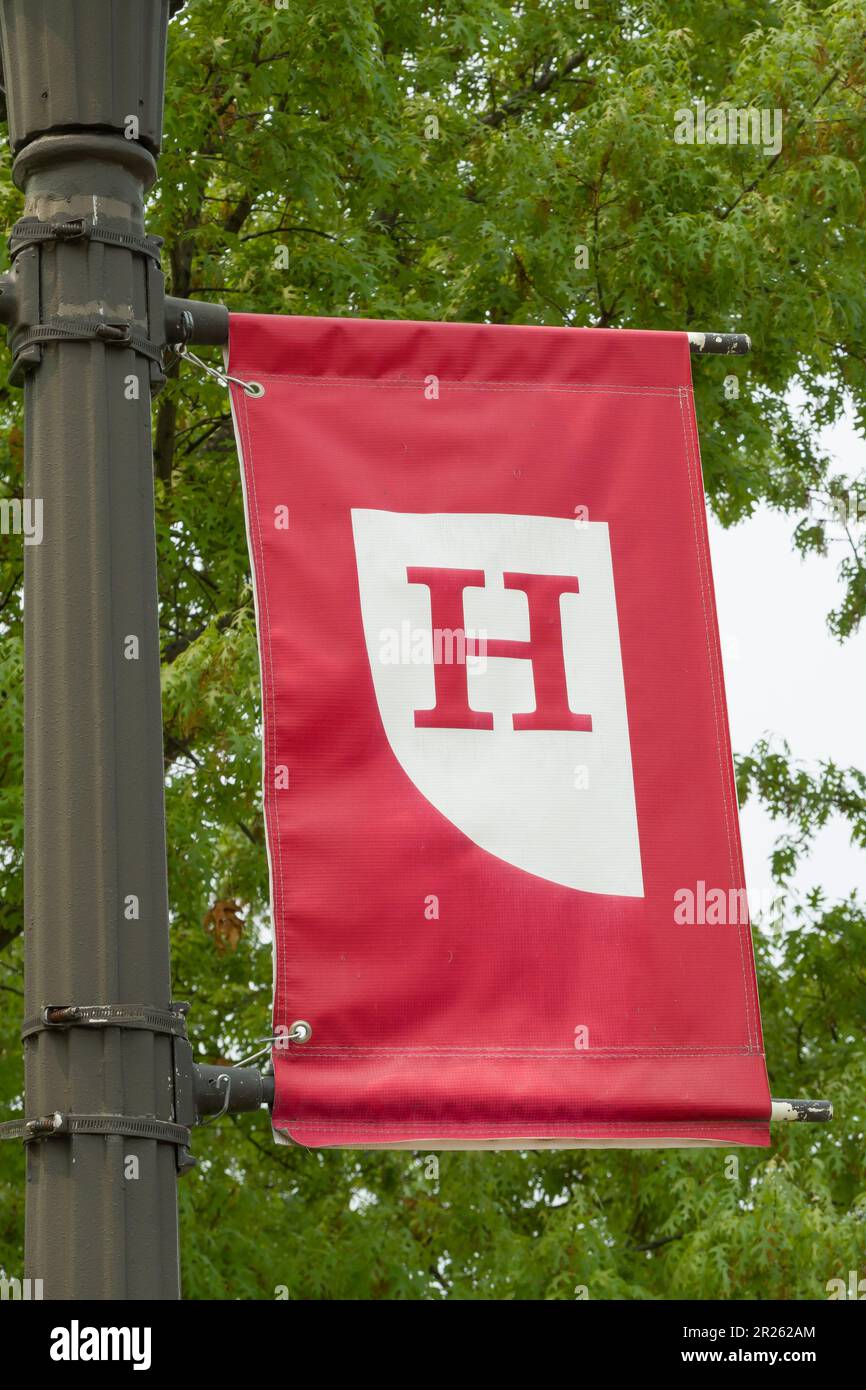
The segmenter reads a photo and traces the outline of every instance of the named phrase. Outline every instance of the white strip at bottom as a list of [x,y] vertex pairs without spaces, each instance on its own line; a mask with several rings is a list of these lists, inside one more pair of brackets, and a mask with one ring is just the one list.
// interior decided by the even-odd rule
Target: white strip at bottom
[[[420,1138],[418,1140],[326,1146],[362,1152],[375,1151],[406,1151],[423,1152],[446,1151],[564,1151],[588,1149],[655,1149],[678,1148],[728,1148],[742,1146],[729,1139],[707,1140],[676,1137],[652,1139],[642,1138],[616,1138],[612,1137],[575,1140],[524,1138],[466,1140],[452,1139],[429,1140]],[[273,1130],[276,1143],[297,1147],[306,1147],[293,1140],[283,1132]]]

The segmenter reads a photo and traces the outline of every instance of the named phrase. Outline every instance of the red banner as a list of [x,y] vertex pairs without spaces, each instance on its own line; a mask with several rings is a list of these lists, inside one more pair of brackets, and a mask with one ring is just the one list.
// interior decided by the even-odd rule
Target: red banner
[[232,388],[256,595],[264,707],[264,785],[275,941],[275,1132],[305,1145],[457,1147],[767,1144],[770,1109],[742,862],[686,335],[677,334],[233,315],[228,371],[264,394]]

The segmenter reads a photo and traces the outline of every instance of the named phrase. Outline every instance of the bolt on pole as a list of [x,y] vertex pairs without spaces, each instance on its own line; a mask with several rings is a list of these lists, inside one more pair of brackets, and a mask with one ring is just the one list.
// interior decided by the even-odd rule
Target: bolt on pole
[[[43,540],[25,549],[25,1114],[36,1125],[27,1136],[26,1277],[41,1279],[48,1299],[171,1299],[179,1297],[176,1119],[174,1044],[183,1024],[171,1027],[168,917],[150,395],[161,380],[157,349],[164,341],[165,315],[158,261],[144,239],[143,196],[155,177],[161,134],[165,54],[170,0],[0,0],[0,31],[15,184],[24,192],[24,212],[13,236],[13,266],[0,301],[25,399],[25,491],[42,504]],[[75,1006],[116,1005],[115,1021],[75,1015]]]

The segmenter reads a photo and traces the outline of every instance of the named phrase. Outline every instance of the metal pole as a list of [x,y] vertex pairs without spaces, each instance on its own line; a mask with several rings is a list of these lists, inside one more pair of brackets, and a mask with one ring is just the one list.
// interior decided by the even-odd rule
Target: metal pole
[[[172,1031],[128,1023],[122,1005],[169,1013],[170,992],[150,394],[161,373],[144,344],[164,331],[153,319],[162,282],[151,255],[141,249],[144,192],[155,177],[160,137],[169,0],[1,0],[2,51],[15,181],[25,194],[24,225],[19,224],[11,299],[4,287],[4,311],[25,393],[25,490],[43,506],[43,541],[25,549],[25,1011],[32,1028],[25,1042],[26,1114],[61,1118],[27,1143],[26,1276],[41,1281],[49,1299],[172,1299],[180,1297],[176,1185],[178,1146],[157,1123],[150,1130],[139,1122],[176,1120]],[[74,1015],[45,1017],[48,1006],[119,1005],[119,1025],[76,1026]]]

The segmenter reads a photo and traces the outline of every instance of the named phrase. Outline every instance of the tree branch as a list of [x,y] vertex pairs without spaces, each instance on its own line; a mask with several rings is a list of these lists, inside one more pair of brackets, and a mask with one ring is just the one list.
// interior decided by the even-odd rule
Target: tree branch
[[579,52],[569,57],[559,70],[554,66],[552,60],[545,64],[540,74],[533,79],[528,85],[506,98],[496,107],[479,118],[482,124],[498,129],[510,116],[520,114],[525,107],[535,96],[544,94],[557,84],[562,81],[583,64],[587,56],[585,52]]

